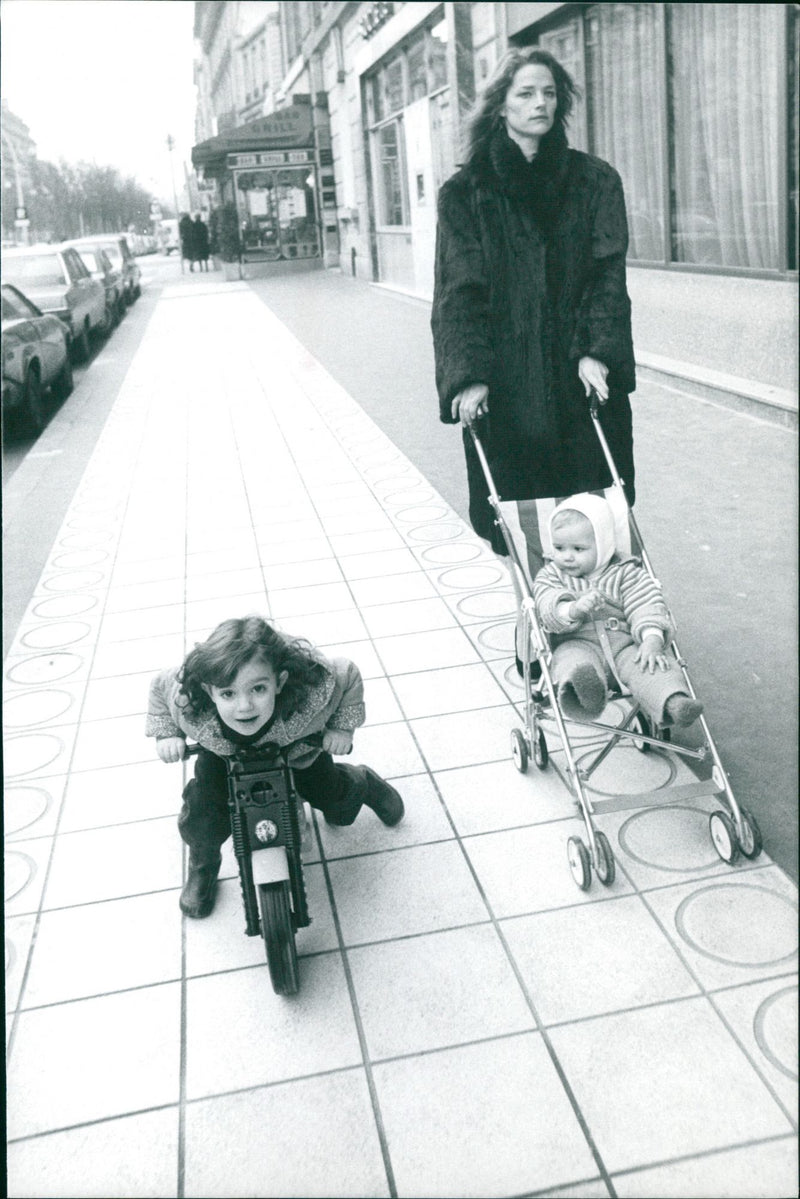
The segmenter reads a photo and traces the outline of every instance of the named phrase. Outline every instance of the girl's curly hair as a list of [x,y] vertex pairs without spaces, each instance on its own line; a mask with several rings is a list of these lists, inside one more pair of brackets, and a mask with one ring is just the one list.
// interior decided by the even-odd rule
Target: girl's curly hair
[[226,620],[218,625],[205,642],[197,644],[188,654],[178,675],[181,686],[181,704],[189,718],[195,720],[214,709],[213,701],[204,689],[203,684],[219,687],[229,687],[241,668],[255,659],[269,665],[277,676],[286,670],[288,678],[276,701],[276,709],[284,719],[299,710],[308,691],[325,678],[325,669],[315,655],[314,647],[307,641],[289,637],[280,633],[258,615]]
[[543,65],[551,72],[555,84],[557,101],[553,129],[543,137],[543,141],[554,134],[561,137],[566,136],[566,126],[574,104],[580,93],[571,76],[552,54],[538,47],[521,48],[512,46],[499,62],[488,84],[477,100],[467,125],[467,157],[470,161],[478,154],[485,152],[495,131],[502,122],[502,112],[507,95],[519,70],[528,65]]

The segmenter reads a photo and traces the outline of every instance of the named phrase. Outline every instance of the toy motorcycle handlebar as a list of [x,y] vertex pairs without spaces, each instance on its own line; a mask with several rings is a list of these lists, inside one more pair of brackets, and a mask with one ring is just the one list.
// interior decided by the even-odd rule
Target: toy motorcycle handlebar
[[[290,749],[296,745],[304,745],[314,748],[321,748],[323,743],[323,733],[319,731],[302,738],[295,742],[291,742],[284,746],[268,743],[262,746],[241,746],[232,757],[237,760],[246,760],[252,757],[262,757],[267,756],[274,757],[276,763],[287,763],[287,756]],[[197,755],[202,747],[197,743],[190,743],[186,741],[183,760]]]

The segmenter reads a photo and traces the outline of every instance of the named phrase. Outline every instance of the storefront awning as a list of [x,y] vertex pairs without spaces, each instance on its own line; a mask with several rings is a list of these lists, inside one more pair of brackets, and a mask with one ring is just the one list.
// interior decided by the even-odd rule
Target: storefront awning
[[313,147],[313,127],[311,106],[307,103],[295,103],[290,106],[252,122],[227,131],[194,146],[192,150],[192,163],[195,169],[202,168],[206,177],[218,177],[225,172],[227,156],[232,153],[276,150],[294,147]]

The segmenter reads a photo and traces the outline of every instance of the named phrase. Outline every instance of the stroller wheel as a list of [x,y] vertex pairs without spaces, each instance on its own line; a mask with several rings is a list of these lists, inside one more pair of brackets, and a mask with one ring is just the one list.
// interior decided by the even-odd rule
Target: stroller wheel
[[[649,719],[641,713],[638,713],[631,723],[631,730],[639,733],[646,737],[654,736]],[[648,753],[651,748],[649,742],[640,740],[634,737],[632,741],[633,746],[641,753]]]
[[595,868],[599,881],[605,886],[610,886],[615,880],[615,862],[611,846],[605,834],[596,830],[595,837],[597,852],[597,859],[595,863]]
[[734,823],[726,813],[718,810],[711,814],[709,820],[709,826],[712,842],[720,858],[729,865],[734,863],[738,856],[739,850]]
[[546,769],[549,761],[549,754],[544,734],[541,728],[540,728],[533,744],[533,761],[540,770]]
[[523,774],[527,772],[529,759],[529,753],[527,743],[524,735],[520,729],[514,728],[511,733],[511,747],[512,757],[518,771]]
[[580,837],[572,836],[568,839],[567,845],[569,869],[575,882],[581,890],[588,890],[591,882],[591,866],[589,852]]
[[740,807],[741,824],[743,831],[742,836],[737,836],[737,843],[743,855],[750,860],[755,859],[761,852],[763,843],[759,827],[753,815],[744,808]]

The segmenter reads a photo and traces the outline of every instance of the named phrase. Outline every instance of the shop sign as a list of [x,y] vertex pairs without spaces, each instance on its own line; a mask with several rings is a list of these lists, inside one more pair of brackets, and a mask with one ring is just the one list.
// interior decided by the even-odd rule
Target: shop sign
[[363,39],[368,39],[390,18],[394,15],[394,4],[380,0],[380,2],[372,3],[360,21],[358,27]]
[[312,139],[312,119],[311,106],[307,104],[292,105],[239,127],[229,133],[227,140],[234,145],[238,141],[263,140],[266,144],[285,145],[297,145],[308,144]]
[[272,151],[253,153],[231,154],[227,155],[227,165],[228,169],[274,166],[280,166],[290,164],[304,164],[312,161],[312,152],[307,150],[299,151]]

